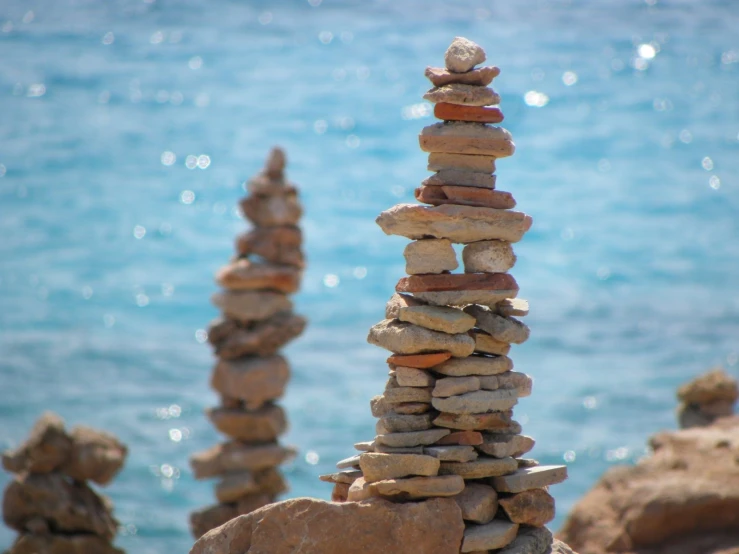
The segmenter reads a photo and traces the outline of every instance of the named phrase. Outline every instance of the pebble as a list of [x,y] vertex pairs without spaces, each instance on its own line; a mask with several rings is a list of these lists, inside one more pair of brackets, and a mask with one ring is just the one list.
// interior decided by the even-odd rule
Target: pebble
[[406,262],[406,273],[411,275],[416,274],[439,273],[448,271],[452,271],[459,266],[455,252],[450,241],[446,239],[427,239],[423,240],[417,240],[410,243],[404,248],[404,255]]
[[464,269],[466,273],[476,273],[480,272],[497,273],[503,273],[508,271],[516,264],[516,257],[509,242],[494,240],[489,241],[481,241],[468,244],[464,247],[462,255],[464,264]]
[[480,483],[472,482],[466,484],[465,489],[458,495],[454,499],[462,512],[462,516],[465,521],[470,521],[479,524],[484,524],[493,520],[498,509],[498,494],[491,486]]
[[456,73],[464,73],[473,69],[475,65],[483,63],[486,59],[485,51],[478,45],[472,41],[463,37],[455,37],[445,53],[444,57],[446,70]]

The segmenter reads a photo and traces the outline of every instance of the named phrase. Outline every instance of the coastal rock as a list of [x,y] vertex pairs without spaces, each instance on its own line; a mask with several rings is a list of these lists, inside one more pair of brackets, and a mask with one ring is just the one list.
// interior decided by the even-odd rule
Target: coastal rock
[[497,305],[491,308],[496,314],[505,317],[515,316],[520,317],[528,315],[529,311],[529,304],[526,299],[511,298],[499,302]]
[[463,520],[481,524],[485,524],[493,520],[498,509],[498,496],[496,491],[490,486],[474,482],[466,484],[465,489],[458,495],[453,498],[461,509]]
[[496,157],[492,156],[467,155],[438,152],[434,152],[429,154],[428,158],[427,169],[433,172],[444,170],[459,170],[476,172],[486,174],[491,174],[495,173],[496,167]]
[[419,137],[420,149],[426,152],[441,152],[453,154],[492,156],[499,158],[510,156],[515,152],[515,145],[509,132],[503,128],[475,123],[463,122],[448,122],[433,124],[423,128]]
[[434,446],[424,447],[423,452],[428,455],[436,458],[443,462],[468,462],[476,460],[479,457],[473,446],[459,445],[448,445],[446,446]]
[[441,363],[451,358],[451,353],[447,352],[436,352],[438,353],[407,355],[394,355],[387,358],[387,363],[393,365],[413,368],[424,369],[432,367]]
[[445,169],[437,172],[433,175],[422,181],[422,185],[427,186],[458,186],[488,189],[494,189],[496,184],[497,178],[495,175],[458,169]]
[[413,307],[400,308],[397,318],[401,321],[414,324],[425,328],[450,334],[467,333],[475,324],[475,318],[467,314],[461,310],[449,307],[427,306],[417,306]]
[[64,421],[57,415],[51,412],[44,412],[36,422],[31,430],[29,438],[16,449],[7,451],[2,454],[3,467],[9,472],[18,473],[26,471],[32,473],[48,473],[60,467],[70,456],[72,449],[72,440],[67,433],[64,427]]
[[276,503],[230,521],[225,525],[206,534],[195,545],[189,554],[293,554],[297,552],[329,554],[346,554],[348,545],[357,552],[391,552],[395,554],[447,554],[458,551],[462,540],[464,528],[459,509],[452,499],[439,498],[417,503],[398,504],[381,499],[372,499],[361,502],[333,503],[313,499],[299,498]]
[[530,333],[530,329],[523,323],[511,317],[503,317],[480,306],[469,305],[463,310],[475,318],[477,327],[491,335],[494,338],[502,342],[520,344],[528,340]]
[[302,208],[294,191],[287,191],[283,194],[266,196],[260,195],[252,195],[241,200],[240,206],[244,216],[256,226],[262,227],[279,226],[293,226],[298,223],[302,215]]
[[511,359],[505,356],[470,356],[465,358],[451,359],[433,368],[433,372],[452,377],[475,376],[480,376],[495,375],[509,371],[513,368],[513,363]]
[[271,317],[278,313],[292,310],[292,303],[286,295],[280,293],[267,291],[225,291],[213,294],[212,299],[213,304],[220,309],[228,316],[242,322],[260,321]]
[[466,106],[485,106],[496,105],[500,103],[500,97],[492,88],[453,83],[439,87],[435,87],[428,91],[423,97],[426,100],[433,103],[441,103],[456,104]]
[[449,434],[437,441],[434,445],[477,445],[482,444],[483,440],[482,434],[476,431],[457,431]]
[[456,103],[438,102],[434,108],[434,117],[447,121],[463,121],[483,123],[501,123],[505,117],[499,108],[491,108],[463,105]]
[[118,549],[105,540],[94,535],[77,534],[69,535],[31,534],[24,533],[20,535],[6,554],[125,554],[123,550]]
[[432,393],[432,397],[437,398],[445,398],[479,390],[481,386],[479,378],[475,376],[466,376],[464,377],[447,377],[437,380]]
[[[489,477],[500,478],[517,470],[518,466],[515,459],[511,458],[503,458],[501,459],[481,457],[474,461],[464,463],[450,462],[442,462],[439,471],[439,475],[446,475],[453,474],[462,476],[465,479],[480,479]],[[500,491],[497,486],[493,485],[499,493]]]
[[381,213],[376,221],[386,234],[404,236],[411,239],[418,239],[432,237],[449,239],[453,242],[466,243],[495,239],[517,242],[530,227],[532,222],[531,217],[520,212],[468,206],[448,205],[429,207],[413,204],[399,204]]
[[510,344],[497,340],[490,335],[475,328],[471,333],[475,341],[475,352],[483,354],[487,354],[504,356],[509,354],[511,346]]
[[294,226],[278,226],[274,227],[257,227],[237,239],[236,250],[240,256],[257,255],[272,263],[292,265],[299,268],[304,268],[304,257],[301,249],[302,241],[302,234],[299,228]]
[[61,471],[73,479],[80,481],[90,480],[101,485],[107,485],[122,468],[128,452],[127,447],[111,434],[84,426],[77,426],[69,433],[72,440],[72,450],[66,463],[62,466]]
[[290,312],[281,312],[265,320],[243,325],[236,321],[228,319],[222,319],[210,326],[208,333],[208,339],[214,347],[217,356],[223,359],[234,359],[248,355],[269,356],[276,353],[280,348],[300,335],[304,330],[307,322],[305,318]]
[[511,409],[517,402],[517,398],[515,390],[509,389],[499,389],[501,390],[490,391],[480,390],[446,398],[432,398],[432,404],[438,411],[455,414],[478,414],[495,411],[503,411]]
[[421,431],[431,428],[433,416],[430,413],[417,415],[403,415],[392,412],[388,412],[379,419],[385,429],[390,433],[401,432]]
[[404,454],[364,453],[360,455],[360,465],[365,481],[369,483],[386,479],[391,479],[409,476],[436,476],[439,470],[440,461],[433,457],[424,455]]
[[491,434],[485,433],[483,436],[483,442],[475,447],[480,451],[490,456],[498,458],[511,457],[518,457],[532,450],[535,444],[534,439],[528,436],[513,434]]
[[389,350],[396,354],[419,354],[428,352],[447,351],[455,357],[467,357],[474,351],[474,341],[468,334],[459,334],[451,335],[423,328],[419,326],[386,319],[371,328],[367,339],[369,343]]
[[376,444],[392,447],[403,447],[426,446],[434,444],[440,439],[451,432],[447,429],[434,428],[428,430],[408,432],[380,434],[375,437]]
[[444,57],[446,69],[454,73],[464,73],[473,69],[475,65],[483,63],[486,59],[485,51],[477,44],[463,37],[455,37],[451,44],[446,51]]
[[437,206],[448,204],[499,209],[511,209],[516,206],[516,202],[511,193],[497,190],[476,187],[464,186],[443,185],[441,186],[423,186],[415,189],[414,196],[420,202]]
[[286,448],[277,444],[255,445],[248,445],[237,442],[229,442],[216,445],[204,451],[194,454],[190,460],[194,475],[197,480],[216,476],[233,471],[252,470],[258,470],[276,466],[295,455],[295,450],[291,448]]
[[[401,292],[421,293],[425,292],[474,291],[493,291],[517,289],[518,285],[513,277],[504,273],[489,274],[485,273],[475,273],[473,274],[442,274],[412,275],[400,279],[396,285],[396,291]],[[471,328],[475,323],[468,319]]]
[[395,501],[414,500],[435,497],[452,497],[459,494],[465,487],[464,481],[461,477],[455,475],[418,477],[402,479],[394,479],[382,480],[372,484],[379,495],[392,497]]
[[433,387],[436,381],[434,377],[424,370],[410,367],[395,367],[395,374],[397,382],[400,386],[423,387]]
[[230,290],[273,290],[286,294],[295,293],[299,288],[302,273],[299,269],[291,265],[284,265],[272,263],[255,263],[247,259],[237,259],[219,270],[216,274],[216,282],[223,287]]
[[732,403],[736,402],[739,397],[739,383],[722,369],[716,369],[700,376],[692,381],[682,386],[678,390],[677,395],[680,401],[689,404],[708,404],[722,400]]
[[524,373],[510,371],[497,375],[479,377],[482,390],[515,389],[517,398],[527,397],[531,395],[533,383],[532,378]]
[[465,84],[479,86],[488,86],[500,73],[500,68],[492,66],[484,66],[461,73],[454,73],[445,68],[426,67],[425,76],[431,81],[433,85],[438,87],[453,83]]
[[507,242],[494,240],[495,241],[483,241],[467,244],[463,250],[463,257],[465,272],[470,273],[486,272],[491,273],[503,273],[508,271],[515,265],[516,257],[513,251],[511,244]]
[[284,411],[280,406],[269,404],[256,410],[246,411],[240,409],[214,408],[206,410],[206,414],[215,427],[221,432],[234,439],[248,443],[263,443],[273,441],[287,429],[287,423]]
[[404,256],[406,260],[406,273],[410,274],[441,273],[445,271],[452,271],[458,267],[456,255],[450,241],[445,239],[427,239],[425,240],[419,240],[409,243],[404,250]]
[[504,547],[512,542],[516,537],[519,525],[501,520],[494,520],[486,524],[482,525],[471,524],[466,527],[461,550],[462,553],[467,553],[475,551],[497,549]]
[[515,523],[538,527],[543,526],[555,517],[555,499],[543,489],[532,489],[513,495],[501,495],[499,499],[499,503],[501,507],[510,520]]
[[493,478],[491,483],[498,492],[508,492],[513,493],[522,492],[530,489],[539,488],[559,483],[563,481],[567,478],[567,470],[566,466],[537,466],[539,467],[521,468],[514,473]]
[[401,308],[408,307],[421,306],[426,305],[426,303],[407,294],[394,293],[393,295],[386,304],[385,315],[386,319],[397,319]]
[[282,356],[276,355],[264,358],[242,358],[235,360],[220,360],[214,369],[211,381],[211,385],[215,391],[243,400],[248,409],[257,409],[261,407],[267,402],[281,397],[290,376],[289,366]]
[[441,413],[433,421],[434,425],[448,429],[478,431],[493,430],[499,432],[520,432],[520,426],[516,422],[512,420],[512,411],[496,412],[484,414],[461,414]]

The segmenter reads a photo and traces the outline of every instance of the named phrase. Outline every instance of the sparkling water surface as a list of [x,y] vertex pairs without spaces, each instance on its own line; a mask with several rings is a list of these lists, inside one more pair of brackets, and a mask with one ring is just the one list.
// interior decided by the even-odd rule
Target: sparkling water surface
[[[396,203],[413,201],[413,189],[428,174],[416,134],[433,120],[421,96],[429,85],[422,73],[427,65],[442,65],[444,49],[456,34],[478,41],[503,72],[495,82],[518,153],[498,164],[499,188],[513,192],[521,209],[534,216],[534,226],[517,248],[519,262],[513,272],[531,306],[532,340],[511,351],[517,369],[535,376],[534,394],[516,407],[517,418],[538,441],[532,456],[545,463],[569,463],[570,479],[552,489],[558,504],[557,528],[574,502],[613,464],[632,462],[644,454],[647,435],[674,426],[675,386],[717,363],[737,375],[739,335],[739,10],[732,0],[455,2],[335,0],[256,2],[175,0],[4,0],[0,8],[0,448],[18,444],[42,410],[57,410],[70,424],[85,423],[114,432],[131,448],[125,469],[105,491],[113,499],[122,528],[116,543],[134,553],[183,553],[189,550],[188,512],[213,502],[212,482],[194,482],[187,456],[222,440],[201,413],[217,401],[208,384],[213,358],[202,331],[218,312],[209,302],[213,272],[232,255],[234,237],[247,226],[235,210],[244,180],[259,170],[271,144],[284,145],[289,157],[289,177],[301,186],[308,269],[295,305],[311,321],[306,334],[286,349],[294,374],[285,401],[292,427],[286,438],[301,454],[286,470],[294,496],[330,497],[330,486],[316,479],[374,433],[367,400],[384,387],[386,353],[365,343],[368,328],[383,317],[385,303],[403,272],[403,238],[385,236],[373,221],[378,213]],[[1,527],[0,548],[11,544],[14,533]]]

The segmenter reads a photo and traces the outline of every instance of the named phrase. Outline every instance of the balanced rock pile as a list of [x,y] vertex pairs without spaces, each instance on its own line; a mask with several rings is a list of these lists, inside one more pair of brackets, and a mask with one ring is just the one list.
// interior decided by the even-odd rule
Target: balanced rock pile
[[687,383],[679,388],[677,394],[680,404],[678,408],[678,419],[681,428],[687,428],[711,425],[718,418],[730,416],[734,413],[734,408],[739,396],[739,387],[737,380],[733,378],[723,370],[719,368],[702,375]]
[[277,351],[304,331],[306,320],[292,311],[293,307],[289,295],[299,290],[304,265],[301,230],[296,226],[302,214],[296,188],[284,178],[285,154],[277,147],[270,152],[265,169],[245,184],[249,195],[240,202],[243,213],[254,227],[236,241],[236,257],[216,273],[216,280],[225,290],[214,295],[212,301],[224,314],[210,325],[207,336],[218,358],[210,384],[221,397],[221,405],[206,412],[215,427],[228,437],[228,441],[191,456],[191,467],[197,479],[219,477],[215,492],[218,503],[191,514],[191,529],[196,538],[230,520],[274,501],[277,495],[288,489],[277,467],[294,455],[294,451],[279,444],[277,438],[287,430],[285,412],[274,402],[283,395],[290,373],[288,362]]
[[2,457],[3,468],[15,475],[3,494],[3,517],[6,524],[21,533],[7,554],[123,554],[112,545],[119,524],[112,514],[113,507],[108,498],[99,494],[85,482],[89,480],[101,485],[107,485],[123,466],[128,449],[112,435],[88,427],[78,426],[67,434],[62,418],[48,411],[36,422],[27,441],[15,450],[5,452]]
[[[457,501],[466,526],[460,552],[544,553],[551,548],[552,534],[543,526],[554,518],[554,500],[546,488],[567,478],[566,466],[540,466],[535,460],[520,458],[535,446],[511,415],[518,398],[530,395],[533,380],[526,374],[514,371],[509,348],[528,340],[529,328],[515,317],[528,315],[528,302],[516,299],[519,287],[509,272],[516,260],[512,247],[532,225],[530,216],[514,210],[513,195],[496,189],[495,160],[514,154],[514,144],[508,130],[488,124],[503,121],[501,110],[488,106],[500,103],[498,94],[486,86],[500,73],[498,67],[473,67],[486,59],[483,49],[468,40],[456,37],[445,56],[446,69],[428,68],[425,73],[435,86],[423,97],[436,104],[434,114],[444,121],[424,128],[420,135],[421,149],[429,153],[428,169],[434,172],[414,194],[423,204],[399,204],[382,213],[376,221],[386,234],[400,235],[413,240],[405,249],[407,277],[401,278],[386,308],[386,319],[369,330],[368,342],[393,352],[387,361],[391,370],[384,394],[371,399],[372,414],[379,419],[375,440],[354,445],[362,453],[338,463],[340,473],[322,476],[323,480],[335,483],[333,499],[339,501],[381,497],[402,502],[449,496]],[[452,273],[459,265],[452,244],[465,244],[462,253],[464,272]]]

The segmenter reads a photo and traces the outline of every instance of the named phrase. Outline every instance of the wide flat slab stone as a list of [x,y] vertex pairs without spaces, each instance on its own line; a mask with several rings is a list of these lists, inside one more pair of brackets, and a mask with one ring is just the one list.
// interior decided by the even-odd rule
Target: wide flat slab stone
[[424,447],[424,453],[430,456],[437,458],[443,462],[468,462],[476,460],[478,458],[478,454],[473,446],[463,445],[448,445],[446,446],[434,446]]
[[541,466],[529,468],[522,468],[509,475],[497,477],[491,480],[491,485],[499,492],[505,492],[516,493],[531,489],[543,487],[563,482],[567,477],[567,467],[562,465],[556,466]]
[[362,472],[358,470],[352,469],[333,473],[329,474],[319,475],[319,479],[324,482],[335,483],[351,484],[358,478],[362,476]]
[[427,329],[419,326],[387,319],[372,327],[369,332],[367,340],[371,344],[385,348],[396,354],[417,354],[443,351],[450,352],[453,357],[467,357],[474,351],[474,340],[468,334],[448,334]]
[[484,354],[501,355],[508,355],[510,351],[511,345],[507,343],[497,340],[490,335],[478,329],[475,329],[470,332],[475,341],[475,352]]
[[442,462],[438,472],[441,475],[453,474],[462,476],[465,479],[480,479],[489,477],[502,476],[515,472],[518,468],[516,460],[512,458],[502,458],[502,459],[483,457],[479,457],[477,460],[463,463],[453,462]]
[[498,494],[491,486],[475,482],[467,482],[464,490],[454,498],[462,512],[462,516],[465,521],[470,521],[479,524],[484,524],[493,520],[498,510]]
[[475,324],[475,318],[461,310],[449,307],[431,306],[413,306],[399,309],[398,319],[401,321],[418,325],[425,328],[450,334],[467,333]]
[[206,409],[206,415],[214,426],[222,433],[234,439],[248,443],[264,443],[272,441],[287,430],[287,421],[283,409],[277,405],[267,405],[257,410],[248,411],[237,408],[225,408],[221,407]]
[[457,430],[474,430],[479,431],[492,430],[502,432],[520,432],[520,425],[513,421],[511,411],[504,412],[494,412],[483,414],[461,414],[441,413],[434,419],[433,423],[438,427]]
[[472,305],[463,308],[465,312],[476,318],[476,326],[489,334],[494,338],[502,342],[520,344],[528,340],[530,333],[530,329],[522,322],[511,317],[504,317],[480,306]]
[[509,371],[513,368],[513,363],[511,359],[506,356],[470,356],[468,357],[451,359],[433,368],[433,372],[452,377],[497,375]]
[[496,209],[511,209],[516,206],[516,202],[511,193],[497,190],[466,186],[443,185],[439,186],[423,186],[415,189],[414,196],[420,202],[436,206],[448,204],[478,207],[486,207]]
[[406,260],[406,273],[411,274],[440,273],[447,271],[452,271],[458,267],[458,263],[455,252],[450,241],[446,239],[425,239],[412,242],[407,245],[404,250],[404,256]]
[[502,299],[514,296],[518,293],[518,289],[484,290],[452,291],[422,292],[414,293],[416,297],[432,305],[449,306],[456,306],[460,307],[472,304],[488,306],[494,306]]
[[444,362],[452,357],[450,352],[434,352],[436,353],[407,355],[394,355],[387,358],[387,363],[392,365],[399,366],[423,369],[429,368]]
[[516,538],[518,530],[518,524],[513,523],[502,520],[495,520],[483,525],[470,524],[466,527],[462,544],[461,552],[466,553],[483,550],[483,551],[502,548],[508,545]]
[[439,119],[447,121],[463,121],[483,123],[499,123],[503,121],[504,117],[502,111],[498,108],[481,107],[475,106],[463,105],[452,103],[441,102],[435,104],[434,111],[434,116]]
[[510,409],[517,404],[517,397],[515,389],[500,389],[495,391],[480,390],[446,398],[432,398],[432,405],[438,410],[442,412],[458,414],[479,414],[496,411],[505,411]]
[[366,482],[370,483],[386,479],[410,476],[436,476],[440,466],[440,461],[432,456],[407,454],[363,453],[360,457],[359,464]]
[[456,104],[466,106],[488,106],[500,104],[500,95],[491,88],[463,84],[453,83],[450,84],[432,88],[424,94],[423,98],[428,101],[434,103],[443,103]]
[[208,449],[193,454],[190,458],[190,463],[195,479],[203,479],[218,476],[229,472],[247,470],[253,471],[277,466],[296,455],[295,449],[284,447],[278,444],[256,445],[249,445],[238,442],[228,442],[215,445]]
[[433,415],[429,413],[417,415],[405,415],[392,412],[388,412],[379,420],[387,431],[391,433],[398,432],[403,432],[420,431],[432,428]]
[[444,476],[418,477],[382,480],[372,484],[380,496],[391,497],[396,500],[412,500],[436,497],[453,497],[465,489],[464,479],[455,475],[446,475]]
[[436,428],[427,430],[411,432],[382,434],[375,437],[376,444],[380,444],[392,447],[402,447],[425,446],[431,445],[435,443],[440,439],[450,433],[449,429]]
[[292,294],[299,289],[302,271],[293,265],[282,265],[271,263],[256,263],[246,259],[238,259],[218,270],[215,277],[218,284],[229,290],[273,290],[287,294]]
[[422,387],[432,387],[435,385],[436,379],[427,371],[418,368],[398,366],[393,366],[397,382],[399,386]]
[[533,438],[525,435],[509,434],[493,434],[483,433],[483,443],[475,446],[478,450],[490,456],[498,458],[511,457],[518,457],[528,452],[533,449],[535,442]]
[[442,152],[454,154],[493,156],[497,158],[511,156],[515,151],[515,145],[509,132],[503,128],[476,123],[460,122],[445,122],[431,125],[423,128],[419,137],[420,149],[426,152]]
[[[421,292],[478,291],[505,291],[518,289],[517,283],[511,275],[504,273],[467,273],[463,274],[443,274],[413,275],[401,278],[396,285],[396,292],[417,293]],[[482,329],[478,321],[477,326]],[[470,328],[475,324],[471,322]],[[501,317],[494,314],[493,317]]]
[[449,434],[437,441],[433,446],[442,445],[478,445],[483,443],[483,438],[481,433],[476,431],[457,431]]
[[480,86],[488,86],[500,73],[500,68],[493,66],[484,66],[462,73],[454,73],[445,68],[426,67],[425,76],[431,81],[434,86],[442,86],[447,84],[456,83]]
[[411,239],[418,239],[431,237],[448,239],[457,243],[468,243],[483,240],[503,240],[511,242],[518,242],[532,225],[531,217],[521,212],[489,208],[453,205],[444,205],[431,207],[415,204],[399,204],[381,213],[376,221],[386,234],[404,236]]
[[488,174],[495,174],[496,166],[496,158],[492,156],[469,155],[435,152],[429,154],[427,164],[427,170],[434,172],[447,169],[471,171]]
[[487,189],[495,189],[497,178],[495,175],[465,170],[453,169],[446,169],[437,172],[420,183],[425,186],[458,186]]
[[213,304],[226,314],[227,316],[242,322],[260,321],[273,316],[279,312],[291,311],[293,306],[291,301],[285,294],[269,291],[224,291],[213,294],[211,298]]
[[444,398],[458,395],[479,390],[481,387],[480,379],[476,376],[467,376],[463,377],[448,377],[437,379],[432,393],[432,397],[437,398]]

